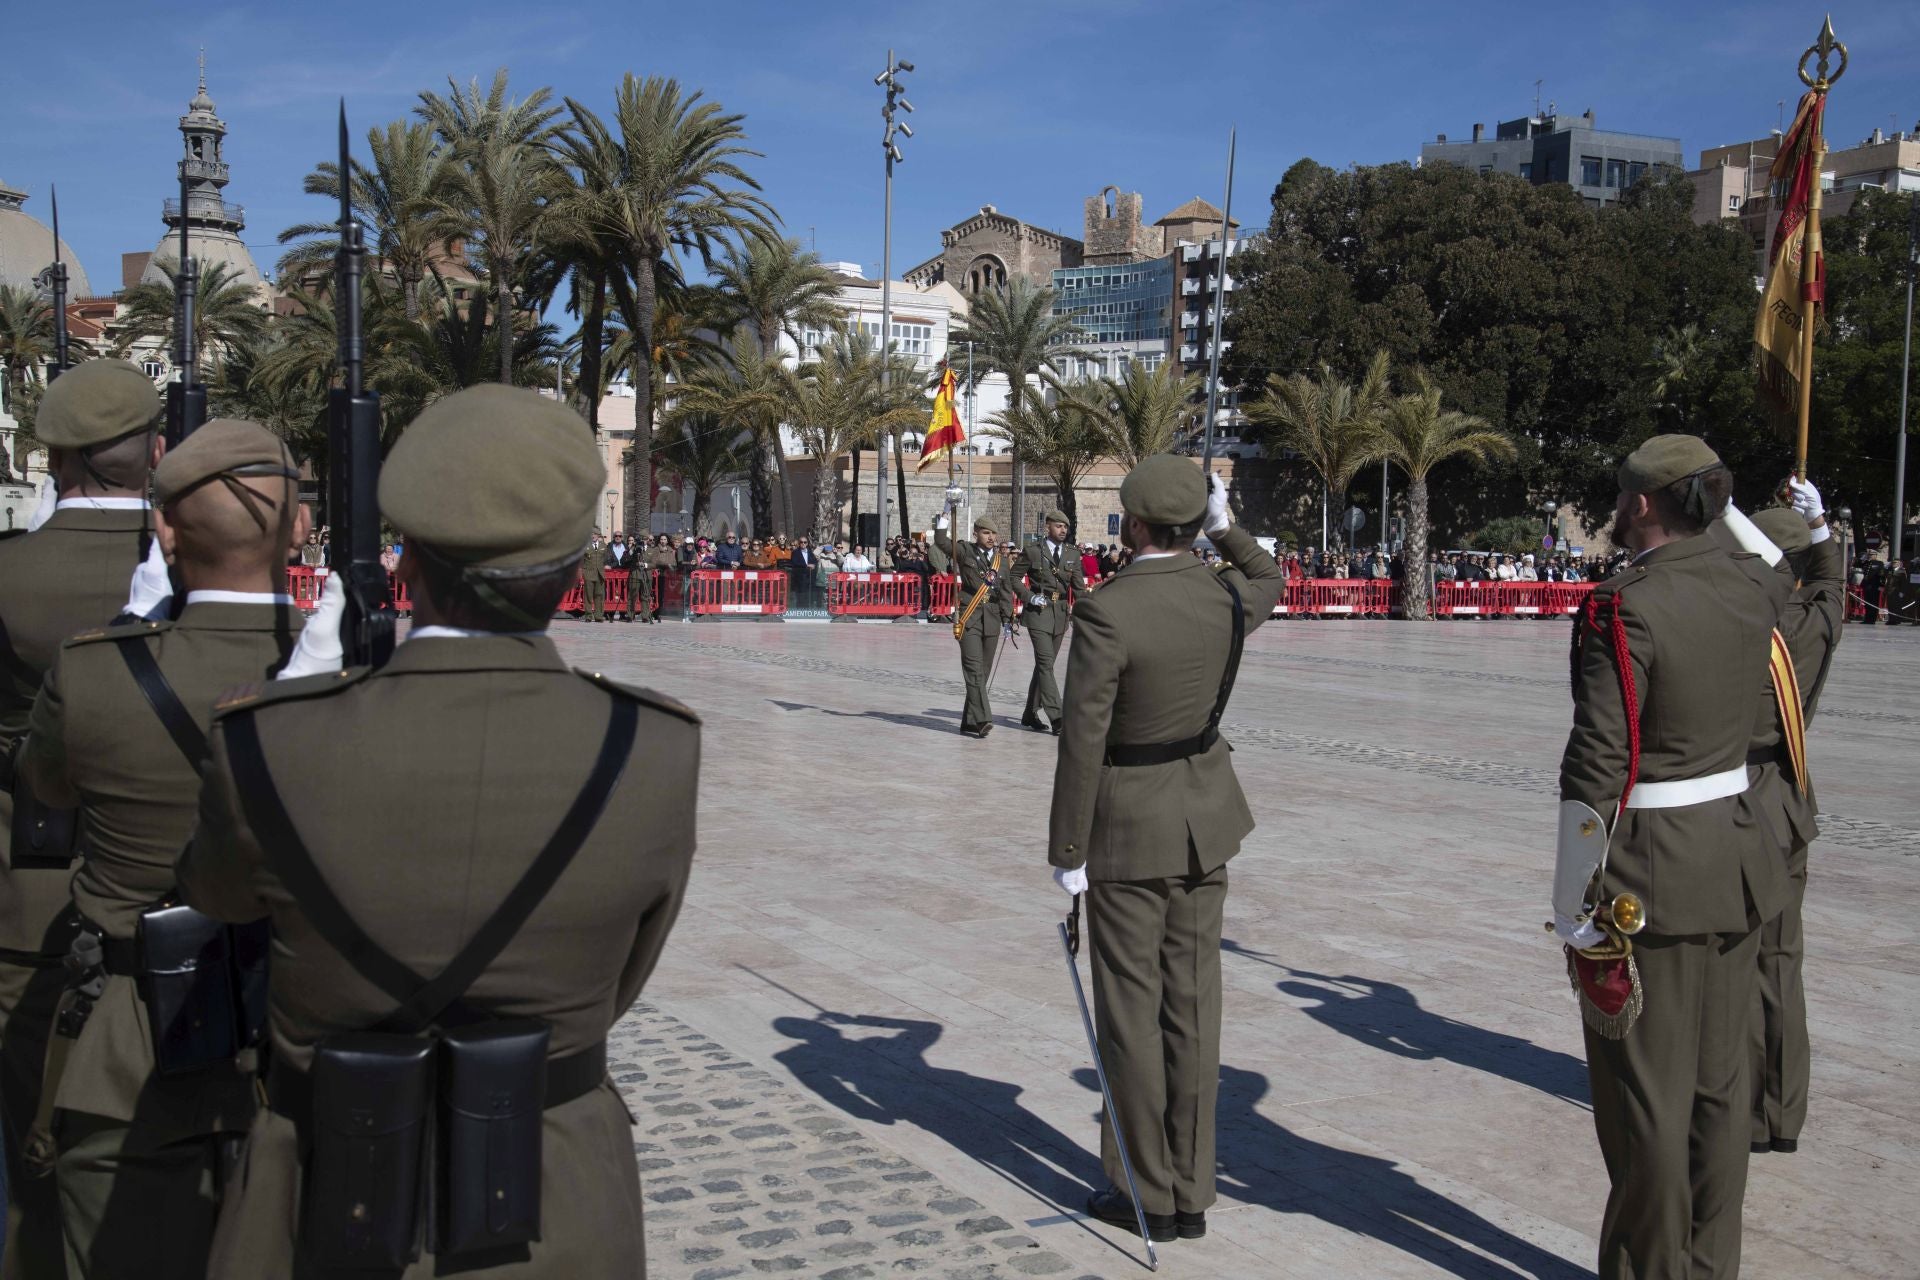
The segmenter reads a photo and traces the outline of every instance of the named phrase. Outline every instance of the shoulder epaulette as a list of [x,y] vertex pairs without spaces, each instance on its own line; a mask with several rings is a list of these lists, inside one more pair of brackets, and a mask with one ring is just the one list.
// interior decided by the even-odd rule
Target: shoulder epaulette
[[701,720],[698,714],[680,702],[656,691],[622,683],[599,673],[576,668],[575,674],[595,685],[612,693],[641,703],[651,708],[682,719],[691,724],[700,725]]
[[362,666],[334,672],[282,680],[251,682],[236,686],[222,693],[216,700],[212,709],[215,719],[239,711],[252,710],[267,705],[331,695],[357,684],[373,673],[373,668]]
[[63,641],[63,648],[67,648],[109,641],[118,641],[163,633],[175,626],[171,620],[135,620],[128,622],[92,629],[74,634]]

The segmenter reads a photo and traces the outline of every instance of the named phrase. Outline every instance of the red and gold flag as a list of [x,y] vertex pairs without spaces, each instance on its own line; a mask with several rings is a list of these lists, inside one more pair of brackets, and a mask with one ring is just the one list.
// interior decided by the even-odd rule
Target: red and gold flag
[[1824,302],[1824,264],[1817,219],[1810,217],[1817,188],[1825,93],[1810,91],[1801,97],[1792,126],[1784,137],[1770,172],[1783,203],[1770,248],[1767,281],[1753,335],[1762,392],[1785,414],[1797,409],[1800,381],[1810,372],[1802,368],[1805,303],[1812,302],[1816,317]]
[[956,410],[957,380],[955,372],[950,368],[943,368],[935,399],[930,423],[916,471],[923,471],[931,465],[948,457],[954,449],[967,439]]

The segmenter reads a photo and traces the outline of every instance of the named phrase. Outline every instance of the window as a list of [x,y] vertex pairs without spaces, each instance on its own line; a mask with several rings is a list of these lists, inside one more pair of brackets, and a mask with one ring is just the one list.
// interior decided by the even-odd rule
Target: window
[[1633,162],[1628,164],[1627,175],[1627,185],[1631,186],[1637,184],[1645,177],[1648,167],[1645,163]]
[[1532,174],[1532,166],[1531,162],[1521,162],[1519,165],[1519,176],[1524,180],[1531,180]]
[[151,379],[158,379],[166,373],[165,366],[161,361],[155,358],[148,358],[142,362],[142,371]]
[[1490,175],[1493,171],[1493,166],[1490,164],[1484,164],[1479,166],[1478,171],[1482,176]]
[[894,321],[892,327],[895,348],[901,353],[916,356],[930,355],[932,344],[932,326],[928,324]]
[[1606,161],[1606,187],[1617,189],[1626,187],[1626,162],[1622,160],[1611,160]]
[[1581,180],[1580,185],[1592,187],[1600,186],[1602,182],[1602,160],[1597,157],[1582,156],[1581,161]]
[[1728,210],[1729,213],[1739,213],[1742,202],[1740,195],[1735,194],[1727,196]]

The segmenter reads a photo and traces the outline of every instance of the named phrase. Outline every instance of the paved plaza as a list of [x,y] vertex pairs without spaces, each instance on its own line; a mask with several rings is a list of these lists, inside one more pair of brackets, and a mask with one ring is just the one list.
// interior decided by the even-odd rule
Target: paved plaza
[[[995,685],[999,729],[983,743],[956,735],[962,693],[956,646],[943,626],[735,622],[653,626],[559,624],[554,632],[569,661],[681,697],[705,717],[699,852],[688,903],[653,982],[612,1041],[615,1072],[635,1112],[651,1276],[697,1280],[760,1276],[1127,1277],[1146,1274],[1140,1242],[1080,1212],[1098,1170],[1093,1076],[1054,928],[1067,906],[1044,865],[1054,741],[1016,726],[1030,659],[1008,653]],[[1570,715],[1566,624],[1275,621],[1251,637],[1225,730],[1259,827],[1230,868],[1218,1202],[1206,1240],[1160,1245],[1162,1275],[1191,1278],[1588,1277],[1606,1185],[1587,1098],[1579,1022],[1558,949],[1546,936],[1557,766]],[[1913,1277],[1920,1249],[1920,788],[1920,633],[1850,626],[1809,739],[1826,835],[1814,850],[1806,922],[1814,1058],[1810,1123],[1798,1154],[1755,1156],[1746,1207],[1748,1277]]]

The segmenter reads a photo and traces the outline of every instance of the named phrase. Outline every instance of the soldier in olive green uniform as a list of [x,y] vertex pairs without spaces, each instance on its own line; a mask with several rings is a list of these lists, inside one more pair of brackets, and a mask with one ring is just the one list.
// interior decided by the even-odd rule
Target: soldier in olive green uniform
[[163,408],[150,380],[125,360],[92,360],[66,372],[47,389],[35,423],[59,489],[58,509],[44,527],[0,544],[0,853],[0,1020],[0,1096],[4,1112],[9,1201],[5,1277],[63,1276],[57,1202],[49,1167],[31,1170],[22,1162],[23,1144],[36,1113],[52,1015],[65,983],[60,966],[72,934],[70,846],[57,837],[58,823],[36,824],[20,845],[13,842],[17,804],[26,822],[38,804],[15,774],[13,757],[43,676],[63,640],[76,632],[105,625],[121,611],[139,555],[148,473],[160,450],[150,431]]
[[949,533],[950,514],[941,514],[936,525],[935,543],[957,566],[955,605],[957,626],[961,617],[967,618],[959,638],[967,693],[959,732],[982,740],[993,728],[989,684],[992,675],[994,655],[1013,608],[1013,577],[1005,560],[995,549],[996,531],[984,518],[974,521],[974,541],[957,549]]
[[[539,627],[578,574],[605,468],[580,420],[563,406],[525,390],[486,385],[459,392],[425,411],[390,453],[379,481],[382,514],[407,537],[400,569],[414,604],[414,629],[383,668],[288,680],[216,707],[196,837],[180,861],[179,880],[190,905],[226,921],[273,917],[268,1108],[256,1119],[221,1215],[209,1273],[215,1280],[276,1280],[327,1273],[320,1260],[395,1227],[414,1247],[380,1274],[416,1279],[454,1272],[561,1279],[644,1275],[642,1207],[628,1112],[605,1070],[606,1034],[644,987],[679,909],[693,853],[700,739],[697,717],[670,699],[567,668]],[[506,1045],[483,1037],[529,1026],[547,1031],[535,1077],[457,1112],[458,1044]],[[467,1161],[418,1162],[422,1119],[435,1105],[465,1132],[484,1131]],[[392,1061],[397,1046],[424,1045],[427,1081],[367,1093],[365,1068]],[[329,1111],[331,1089],[364,1098],[380,1117],[363,1159],[347,1113]],[[440,1212],[423,1229],[409,1196],[383,1194],[418,1167]],[[463,1251],[442,1249],[456,1211],[483,1240]],[[497,1190],[462,1200],[450,1188],[469,1173]],[[360,1169],[333,1182],[322,1168]]]
[[582,557],[580,575],[584,605],[583,620],[587,622],[604,622],[606,548],[596,529]]
[[[1802,921],[1810,842],[1817,836],[1817,804],[1810,772],[1800,787],[1790,772],[1792,759],[1771,686],[1763,698],[1761,729],[1756,733],[1752,788],[1788,857],[1789,891],[1784,909],[1759,931],[1759,980],[1751,1023],[1753,1117],[1750,1142],[1754,1151],[1794,1152],[1806,1117],[1811,1055],[1801,974],[1805,948]],[[1753,523],[1785,553],[1781,571],[1796,583],[1777,628],[1789,651],[1802,708],[1802,726],[1813,717],[1843,627],[1844,607],[1842,556],[1827,524],[1818,491],[1806,482],[1790,481],[1795,506],[1757,513]]]
[[222,1141],[244,1136],[256,1110],[251,1075],[231,1059],[198,1071],[158,1076],[148,1012],[139,989],[136,940],[141,914],[174,894],[176,860],[193,829],[212,703],[226,689],[270,679],[286,660],[302,623],[285,587],[284,564],[306,537],[307,516],[298,503],[298,471],[280,439],[256,424],[221,419],[206,423],[161,462],[154,475],[159,539],[188,593],[177,621],[141,621],[82,634],[66,643],[40,690],[21,759],[22,773],[43,798],[81,809],[84,853],[71,888],[84,928],[104,939],[106,979],[56,1081],[52,1130],[70,1277],[203,1277],[220,1199]]
[[[1219,1079],[1221,999],[1219,948],[1228,863],[1255,825],[1219,729],[1245,634],[1265,622],[1284,587],[1283,572],[1247,532],[1229,527],[1225,485],[1188,459],[1159,454],[1136,467],[1122,484],[1123,540],[1136,553],[1132,564],[1077,606],[1050,820],[1049,860],[1068,893],[1086,892],[1099,1048],[1122,1123],[1152,1239],[1198,1238],[1215,1195],[1215,1111]],[[1135,1225],[1111,1128],[1102,1118],[1102,1160],[1113,1187],[1095,1194],[1088,1207],[1095,1217],[1132,1229]],[[1214,569],[1189,554],[1194,535],[1203,527],[1226,560]]]
[[1072,602],[1085,594],[1086,586],[1079,550],[1068,539],[1071,524],[1063,512],[1054,509],[1046,513],[1046,538],[1029,541],[1011,571],[1015,584],[1025,575],[1025,607],[1020,616],[1026,627],[1035,662],[1022,720],[1024,727],[1059,734],[1062,709],[1054,671],[1058,648],[1066,636]]
[[1561,765],[1560,841],[1554,884],[1555,932],[1572,947],[1591,951],[1603,941],[1595,916],[1620,893],[1636,894],[1645,911],[1644,932],[1630,939],[1645,1011],[1610,1023],[1582,996],[1595,1123],[1611,1186],[1601,1230],[1598,1271],[1602,1280],[1664,1276],[1737,1276],[1748,1147],[1748,1026],[1760,924],[1778,914],[1787,897],[1785,857],[1747,795],[1755,692],[1765,687],[1776,603],[1706,530],[1726,508],[1732,478],[1710,449],[1695,436],[1659,436],[1622,463],[1613,540],[1636,554],[1628,566],[1597,588],[1580,618],[1574,673],[1575,719]]

